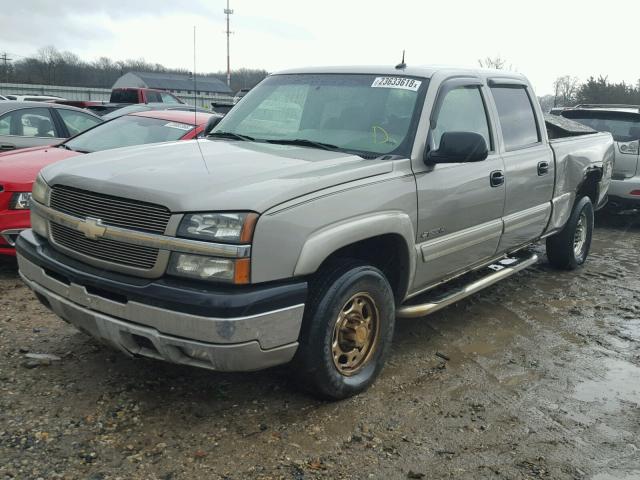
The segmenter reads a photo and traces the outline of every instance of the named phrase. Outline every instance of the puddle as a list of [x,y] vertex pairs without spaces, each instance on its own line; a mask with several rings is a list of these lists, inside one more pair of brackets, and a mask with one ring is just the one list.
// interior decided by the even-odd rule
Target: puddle
[[589,380],[577,385],[573,394],[574,398],[581,401],[593,403],[595,402],[603,404],[605,410],[610,412],[619,409],[621,402],[628,402],[634,404],[640,404],[640,368],[632,364],[622,360],[608,358],[604,361],[607,371],[602,378]]
[[639,471],[623,473],[623,472],[612,474],[608,473],[604,473],[598,474],[592,477],[591,476],[591,480],[636,480],[640,479],[640,469]]

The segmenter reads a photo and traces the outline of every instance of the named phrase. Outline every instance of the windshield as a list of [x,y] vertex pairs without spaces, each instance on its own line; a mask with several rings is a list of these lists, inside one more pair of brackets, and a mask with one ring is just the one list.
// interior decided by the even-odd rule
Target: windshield
[[259,141],[284,142],[294,140],[322,143],[339,150],[368,153],[377,155],[388,154],[409,155],[419,111],[416,107],[427,86],[428,80],[397,76],[346,74],[292,74],[270,76],[249,92],[227,115],[214,130],[214,135],[228,133],[251,138]]
[[592,128],[600,132],[610,132],[615,140],[619,142],[628,142],[640,139],[640,115],[632,113],[624,112],[589,111],[568,110],[561,113],[563,116],[569,118]]
[[118,118],[100,125],[79,135],[64,143],[65,148],[88,153],[98,151],[137,145],[178,140],[194,128],[193,125],[171,121],[131,115]]

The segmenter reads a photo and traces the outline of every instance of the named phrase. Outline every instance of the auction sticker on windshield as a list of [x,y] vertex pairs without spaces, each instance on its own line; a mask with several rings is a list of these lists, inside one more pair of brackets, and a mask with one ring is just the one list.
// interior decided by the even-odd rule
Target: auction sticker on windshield
[[192,125],[176,122],[169,122],[164,125],[166,127],[178,129],[183,130],[190,130],[194,127]]
[[375,88],[392,88],[409,90],[414,91],[418,90],[422,82],[414,79],[402,77],[376,77],[371,86]]

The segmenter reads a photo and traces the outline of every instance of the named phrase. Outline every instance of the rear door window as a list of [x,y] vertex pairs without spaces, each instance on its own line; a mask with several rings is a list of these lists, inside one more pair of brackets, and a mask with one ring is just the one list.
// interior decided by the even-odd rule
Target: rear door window
[[28,108],[9,112],[0,118],[0,132],[5,135],[45,138],[55,138],[60,136],[55,129],[54,123],[48,108]]
[[528,93],[524,86],[500,86],[491,88],[492,94],[495,101],[498,112],[499,121],[501,128],[506,151],[508,151],[530,146],[541,141],[540,133],[532,103]]

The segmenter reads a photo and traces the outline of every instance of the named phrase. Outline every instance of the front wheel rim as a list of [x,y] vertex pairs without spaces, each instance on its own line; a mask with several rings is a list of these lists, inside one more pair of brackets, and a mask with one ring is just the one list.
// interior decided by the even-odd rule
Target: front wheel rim
[[332,339],[332,356],[335,368],[344,376],[353,376],[362,370],[368,363],[372,357],[378,344],[380,316],[376,303],[370,295],[363,291],[352,296],[343,306],[335,321]]
[[582,255],[586,244],[587,238],[588,225],[587,218],[585,212],[581,212],[575,231],[573,244],[575,257],[579,259]]

